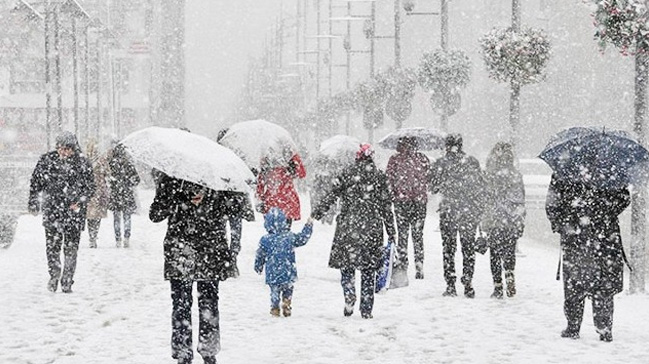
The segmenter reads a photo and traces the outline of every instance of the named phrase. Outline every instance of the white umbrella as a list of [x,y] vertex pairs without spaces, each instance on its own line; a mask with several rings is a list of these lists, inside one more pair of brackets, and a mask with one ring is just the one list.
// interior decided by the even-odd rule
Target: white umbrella
[[319,150],[317,151],[315,159],[326,168],[327,167],[332,167],[335,172],[354,162],[356,153],[359,149],[361,143],[357,138],[345,135],[336,135],[321,142]]
[[412,127],[410,128],[402,128],[392,132],[381,139],[378,143],[381,147],[389,149],[396,149],[400,139],[404,137],[409,137],[416,140],[418,149],[423,150],[444,149],[444,139],[447,135],[445,133],[429,127]]
[[250,184],[254,181],[255,177],[243,161],[230,150],[203,136],[175,128],[149,127],[130,134],[120,142],[134,159],[146,164],[161,171],[170,176],[196,183],[215,190],[226,191],[250,192]]
[[298,149],[296,144],[287,130],[276,124],[260,119],[235,123],[230,127],[225,135],[220,139],[219,143],[233,150],[240,158],[244,160],[249,167],[259,169],[261,159],[266,157],[271,165],[287,165],[292,156],[297,153]]

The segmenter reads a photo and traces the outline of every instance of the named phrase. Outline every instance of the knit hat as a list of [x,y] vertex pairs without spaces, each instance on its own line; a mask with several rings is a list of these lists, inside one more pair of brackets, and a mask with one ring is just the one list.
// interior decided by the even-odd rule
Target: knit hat
[[68,131],[64,131],[56,137],[56,147],[66,147],[77,148],[78,144],[76,136],[72,133]]
[[360,149],[357,151],[356,156],[356,160],[368,159],[372,157],[374,153],[374,151],[372,147],[369,143],[365,143],[360,145]]

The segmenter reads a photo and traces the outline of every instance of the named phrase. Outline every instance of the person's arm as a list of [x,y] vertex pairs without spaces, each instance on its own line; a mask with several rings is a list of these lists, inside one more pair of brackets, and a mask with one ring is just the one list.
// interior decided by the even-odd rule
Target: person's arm
[[45,179],[46,170],[45,163],[45,154],[39,160],[32,174],[30,182],[30,191],[28,203],[28,211],[33,215],[37,215],[40,210],[40,204],[39,197],[40,193],[44,190],[46,177]]
[[329,209],[336,201],[342,194],[345,184],[344,179],[345,174],[343,172],[343,175],[335,179],[332,189],[324,194],[324,195],[320,201],[312,210],[312,218],[316,220],[320,220]]
[[173,203],[175,192],[176,180],[167,176],[163,176],[160,181],[156,189],[156,194],[149,210],[149,217],[152,222],[160,222],[171,216],[175,207]]
[[387,185],[386,178],[383,176],[380,177],[378,188],[380,192],[379,199],[381,217],[382,217],[386,232],[390,240],[394,241],[396,232],[394,221],[394,217],[392,207],[392,201],[390,192]]
[[551,224],[552,231],[561,233],[561,219],[562,213],[561,200],[562,198],[561,193],[558,187],[559,181],[555,174],[553,174],[548,189],[545,206],[546,215]]
[[88,204],[91,198],[93,197],[97,190],[97,187],[95,183],[94,175],[92,166],[88,160],[84,158],[81,158],[81,162],[83,170],[82,173],[82,179],[81,184],[82,190],[80,198],[78,202],[79,206],[84,206]]
[[309,218],[303,228],[301,232],[296,234],[296,238],[293,244],[295,248],[296,247],[299,247],[305,245],[311,237],[313,229],[313,219]]
[[264,249],[263,250],[264,243],[264,239],[263,237],[260,241],[259,246],[256,253],[255,261],[254,265],[254,269],[256,273],[261,274],[263,270],[266,260],[266,253]]

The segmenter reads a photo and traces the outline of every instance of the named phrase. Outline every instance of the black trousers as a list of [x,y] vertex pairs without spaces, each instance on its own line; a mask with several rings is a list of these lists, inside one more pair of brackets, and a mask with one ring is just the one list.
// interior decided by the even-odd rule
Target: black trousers
[[[172,315],[171,319],[172,327],[171,346],[173,359],[193,360],[192,337],[192,323],[191,310],[193,302],[192,291],[194,282],[181,280],[171,280]],[[218,281],[197,281],[199,318],[198,353],[204,358],[215,357],[220,350],[220,335],[218,301]]]
[[408,269],[408,245],[409,235],[412,235],[415,263],[423,263],[424,259],[424,253],[423,232],[426,215],[426,203],[422,202],[411,201],[409,202],[394,202],[394,208],[398,235],[395,268]]
[[[361,314],[371,314],[373,309],[374,299],[375,277],[376,273],[376,269],[361,269],[361,291],[360,310]],[[355,274],[356,270],[353,268],[341,268],[341,283],[345,300],[345,304],[348,306],[353,307],[356,301]]]
[[492,276],[494,284],[502,284],[502,270],[509,271],[514,271],[516,263],[516,257],[515,253],[517,240],[511,231],[503,229],[493,229],[488,232],[488,236],[490,255],[490,264]]
[[101,221],[101,219],[87,219],[87,224],[89,236],[90,241],[97,241],[98,233],[100,227]]
[[443,248],[443,257],[444,277],[447,284],[454,284],[456,280],[455,265],[455,255],[457,247],[457,236],[459,235],[460,242],[463,259],[463,271],[461,281],[464,284],[471,284],[474,272],[475,260],[475,239],[477,222],[472,222],[465,221],[455,214],[442,211],[440,214],[440,226]]
[[[74,282],[73,279],[77,263],[77,256],[81,231],[79,228],[69,227],[62,229],[51,227],[45,227],[46,239],[46,252],[48,264],[48,271],[51,279],[60,279],[62,287],[71,287]],[[63,268],[61,268],[61,250],[63,250],[64,259],[63,264]]]
[[564,275],[564,314],[567,320],[568,330],[575,332],[579,332],[583,318],[584,307],[586,297],[590,296],[592,303],[593,321],[596,328],[600,334],[605,332],[612,333],[613,318],[614,310],[614,295],[603,291],[597,290],[590,292],[582,287],[579,282],[569,279]]

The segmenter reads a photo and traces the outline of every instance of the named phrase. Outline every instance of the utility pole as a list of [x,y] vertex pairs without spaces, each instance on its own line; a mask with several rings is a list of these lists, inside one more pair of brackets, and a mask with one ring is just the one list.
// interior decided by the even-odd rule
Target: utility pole
[[78,53],[77,30],[77,20],[75,15],[73,15],[71,20],[72,26],[72,48],[73,53],[72,58],[73,72],[72,70],[73,86],[73,90],[74,110],[73,114],[74,122],[74,133],[79,140],[79,95],[78,72]]
[[[449,30],[448,17],[448,0],[441,0],[441,7],[440,11],[441,19],[441,47],[444,52],[448,52],[448,37]],[[442,109],[440,117],[440,126],[441,130],[446,131],[448,130],[448,119],[447,108],[445,105]],[[446,89],[445,91],[445,97],[447,101],[450,96],[450,90]]]
[[[510,123],[512,130],[511,144],[514,151],[517,150],[519,119],[520,121],[520,94],[521,86],[518,81],[510,81],[511,88],[510,95]],[[512,30],[516,33],[520,32],[521,22],[521,7],[520,0],[512,0]]]
[[46,0],[45,7],[44,34],[45,68],[45,85],[46,107],[46,126],[47,150],[49,151],[51,147],[51,101],[52,91],[51,68],[50,32],[52,12],[52,8],[50,0]]
[[401,47],[400,43],[401,21],[400,0],[395,0],[394,3],[394,53],[395,58],[394,61],[394,65],[395,69],[401,68]]

